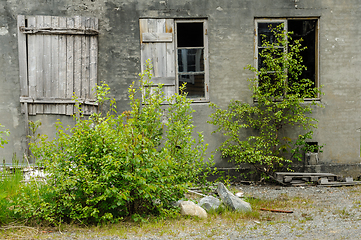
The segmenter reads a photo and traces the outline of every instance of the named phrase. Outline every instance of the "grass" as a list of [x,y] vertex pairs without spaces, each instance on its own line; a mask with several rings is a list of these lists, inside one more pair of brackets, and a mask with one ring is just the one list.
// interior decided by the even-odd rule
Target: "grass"
[[17,169],[12,173],[13,172],[8,172],[4,167],[3,170],[0,174],[0,225],[7,223],[12,220],[13,216],[13,212],[12,210],[14,206],[13,198],[18,194],[22,185],[22,180],[23,176],[21,171]]
[[[249,196],[244,199],[252,205],[253,211],[248,213],[233,212],[223,207],[216,211],[210,212],[207,219],[201,219],[193,217],[186,217],[176,214],[172,218],[156,217],[152,216],[147,218],[144,222],[134,222],[129,219],[116,224],[109,224],[101,226],[80,226],[76,224],[63,224],[59,227],[45,227],[40,224],[30,227],[20,222],[10,223],[8,218],[5,223],[0,224],[0,239],[17,239],[23,237],[37,239],[51,239],[66,236],[70,236],[74,238],[91,238],[111,236],[117,236],[124,239],[129,238],[147,236],[181,239],[185,238],[184,233],[188,236],[194,235],[196,239],[199,235],[205,236],[209,239],[216,238],[222,228],[232,229],[240,234],[245,231],[251,230],[264,231],[264,226],[286,223],[288,217],[294,218],[295,215],[284,214],[261,211],[260,208],[287,210],[297,210],[303,212],[297,222],[302,224],[313,220],[314,215],[303,210],[312,207],[313,200],[307,197],[291,197],[286,194],[281,194],[275,199],[263,199],[253,198]],[[16,194],[22,183],[14,176],[14,178],[5,180],[11,182],[3,182],[1,186],[2,200],[7,199]],[[341,218],[346,218],[350,217],[349,212],[345,209],[333,212]],[[294,225],[290,230],[302,230],[303,226]],[[5,206],[4,201],[0,201],[1,207]],[[354,204],[359,204],[359,200],[355,200]],[[0,216],[6,216],[1,211]],[[200,196],[192,196],[196,199]]]
[[94,237],[117,236],[124,238],[140,237],[145,235],[150,236],[162,236],[165,238],[180,238],[180,233],[185,232],[188,236],[192,235],[196,236],[200,233],[210,239],[211,239],[219,234],[218,226],[223,226],[241,233],[246,230],[251,222],[254,229],[262,228],[262,222],[267,222],[271,224],[277,224],[279,219],[277,219],[278,214],[268,212],[260,211],[259,208],[280,209],[290,210],[299,207],[304,207],[306,203],[312,202],[307,199],[296,197],[291,197],[284,194],[276,199],[257,199],[249,197],[245,199],[251,204],[253,211],[248,213],[236,212],[231,211],[225,208],[221,208],[217,211],[210,212],[207,219],[201,219],[194,217],[185,217],[178,214],[171,218],[153,217],[147,218],[145,222],[140,222],[136,223],[129,220],[115,224],[110,224],[102,226],[81,226],[74,224],[63,224],[59,227],[43,227],[39,226],[31,227],[24,226],[20,223],[12,224],[8,224],[0,228],[0,239],[6,239],[21,238],[18,236],[27,236],[27,238],[42,239],[62,237],[65,234],[72,234],[71,236],[75,238],[81,238],[85,237],[90,238]]

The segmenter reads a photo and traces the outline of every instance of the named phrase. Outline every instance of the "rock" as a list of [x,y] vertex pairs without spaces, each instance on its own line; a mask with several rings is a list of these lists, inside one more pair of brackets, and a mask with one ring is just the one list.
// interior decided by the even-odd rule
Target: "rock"
[[223,183],[218,183],[217,186],[217,190],[218,194],[222,200],[224,205],[235,211],[241,211],[245,212],[252,211],[251,205],[235,196],[225,187]]
[[181,209],[180,213],[183,215],[198,216],[196,217],[203,218],[207,218],[207,212],[201,207],[190,201],[185,201],[181,202],[180,205],[179,205]]
[[212,209],[215,210],[220,206],[221,202],[219,199],[212,196],[206,196],[199,200],[198,206],[202,207],[203,208],[208,211]]

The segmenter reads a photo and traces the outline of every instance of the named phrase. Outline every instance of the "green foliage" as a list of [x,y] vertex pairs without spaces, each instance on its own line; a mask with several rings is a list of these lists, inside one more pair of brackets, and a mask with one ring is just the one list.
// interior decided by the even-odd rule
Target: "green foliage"
[[[305,67],[302,63],[302,57],[300,53],[306,48],[301,46],[301,40],[292,40],[291,35],[283,31],[283,25],[271,30],[276,39],[273,43],[263,40],[263,49],[258,55],[263,61],[260,69],[250,66],[246,68],[255,73],[255,78],[250,79],[250,88],[253,93],[254,104],[249,104],[238,101],[231,101],[227,109],[221,109],[214,104],[210,105],[215,111],[211,116],[212,120],[210,122],[219,128],[215,131],[220,131],[228,138],[219,148],[223,157],[230,157],[236,164],[249,163],[253,165],[258,172],[270,176],[275,171],[285,167],[289,168],[293,158],[301,161],[301,152],[307,149],[306,140],[312,138],[312,129],[317,127],[317,120],[309,116],[312,112],[312,107],[319,104],[312,100],[305,102],[304,98],[315,98],[320,92],[311,80],[300,77]],[[284,129],[289,129],[294,126],[303,128],[305,135],[299,135],[298,139],[293,139],[285,135]],[[284,51],[287,47],[288,51]]]
[[4,145],[8,143],[8,140],[7,139],[3,137],[3,133],[4,134],[7,136],[9,136],[10,133],[9,130],[3,130],[4,126],[0,124],[0,147],[3,148],[3,144]]
[[[162,110],[162,104],[165,100],[162,91],[162,86],[157,88],[149,87],[150,72],[148,69],[141,77],[141,86],[138,90],[133,84],[129,87],[130,111],[126,111],[118,115],[114,99],[110,101],[109,111],[104,114],[100,113],[93,114],[87,119],[80,114],[76,115],[76,126],[64,128],[60,122],[56,123],[57,131],[57,138],[51,141],[41,138],[36,142],[31,142],[31,149],[39,164],[44,165],[49,176],[46,184],[40,185],[38,200],[30,203],[23,197],[24,203],[18,213],[23,212],[28,219],[42,219],[54,224],[61,222],[100,223],[109,221],[114,222],[131,215],[135,219],[139,219],[146,214],[160,214],[172,209],[171,202],[181,198],[189,184],[197,182],[204,166],[203,160],[206,148],[200,133],[198,141],[191,136],[194,129],[192,122],[190,103],[185,94],[175,95],[167,100],[170,104],[166,112]],[[104,93],[109,91],[109,87],[104,83],[97,87],[99,105],[108,99]],[[137,97],[141,92],[143,96],[143,100]],[[162,123],[165,118],[167,123]]]

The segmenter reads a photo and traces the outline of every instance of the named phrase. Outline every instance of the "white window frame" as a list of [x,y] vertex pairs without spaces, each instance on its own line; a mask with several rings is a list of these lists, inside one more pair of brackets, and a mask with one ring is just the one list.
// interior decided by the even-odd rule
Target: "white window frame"
[[178,48],[177,37],[177,24],[180,23],[203,23],[203,39],[204,47],[203,45],[204,53],[204,57],[203,55],[204,61],[204,90],[205,96],[202,98],[190,98],[194,102],[208,102],[209,100],[209,71],[208,50],[208,30],[207,19],[176,19],[175,22],[175,56],[176,62],[175,60],[176,67],[175,65],[176,73],[176,91],[179,92],[179,75],[180,75],[178,71],[178,49],[191,49],[189,48]]

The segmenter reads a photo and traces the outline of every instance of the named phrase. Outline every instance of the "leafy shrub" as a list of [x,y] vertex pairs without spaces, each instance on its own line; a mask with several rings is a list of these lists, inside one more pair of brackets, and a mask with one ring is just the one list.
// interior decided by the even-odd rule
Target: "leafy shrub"
[[[217,131],[222,132],[228,139],[222,143],[219,149],[224,157],[230,157],[236,164],[251,163],[259,174],[272,176],[273,172],[286,167],[288,170],[293,159],[301,160],[301,152],[307,150],[317,150],[306,144],[306,140],[312,138],[312,129],[317,127],[317,120],[311,117],[312,105],[320,105],[314,101],[304,102],[304,98],[312,98],[319,94],[319,89],[315,87],[311,80],[301,78],[302,71],[305,69],[300,52],[304,50],[299,39],[292,41],[290,33],[284,33],[282,24],[272,31],[276,39],[271,43],[265,40],[262,44],[263,48],[259,56],[263,61],[260,70],[249,65],[248,69],[255,73],[255,78],[250,79],[250,88],[253,93],[254,104],[249,104],[238,101],[231,101],[227,109],[222,109],[214,104],[210,105],[215,111],[211,116],[212,120],[208,122],[218,127]],[[301,127],[306,133],[300,136],[296,140],[286,135],[283,130],[294,126]],[[279,51],[287,47],[288,51]]]
[[[19,214],[23,211],[27,218],[43,219],[52,223],[76,221],[82,223],[97,223],[111,221],[116,221],[128,216],[142,216],[146,214],[160,214],[171,209],[171,202],[177,200],[183,196],[188,185],[198,181],[201,172],[205,170],[203,160],[206,148],[200,133],[198,141],[191,136],[194,129],[191,115],[193,111],[190,106],[190,101],[185,94],[176,94],[167,100],[170,104],[166,112],[162,110],[162,103],[166,100],[163,95],[162,86],[150,89],[148,81],[151,77],[149,69],[142,75],[141,87],[136,89],[133,82],[129,89],[129,94],[131,110],[118,115],[114,99],[110,101],[110,106],[105,115],[101,113],[94,114],[86,119],[80,115],[76,116],[76,125],[65,129],[59,121],[57,125],[57,138],[48,142],[44,136],[37,142],[31,144],[31,149],[38,162],[46,167],[49,177],[45,186],[40,186],[38,201],[29,204],[18,210]],[[105,83],[98,88],[98,102],[101,106],[107,99],[109,88]],[[137,97],[141,92],[143,99]],[[166,123],[161,122],[165,117]]]
[[3,133],[4,134],[7,136],[9,136],[10,133],[9,130],[1,130],[5,127],[4,126],[0,124],[0,147],[3,148],[3,144],[4,145],[8,143],[8,140],[7,139],[3,137]]

